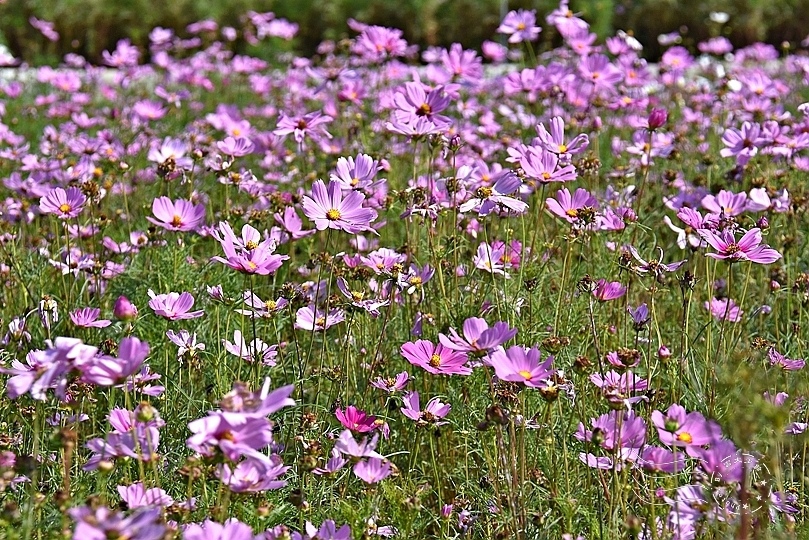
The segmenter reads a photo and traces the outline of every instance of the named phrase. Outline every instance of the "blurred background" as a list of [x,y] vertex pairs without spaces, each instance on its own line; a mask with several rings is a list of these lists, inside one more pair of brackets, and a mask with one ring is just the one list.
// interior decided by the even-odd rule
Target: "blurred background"
[[[303,55],[312,55],[322,40],[338,40],[354,35],[345,22],[350,19],[402,29],[408,42],[421,46],[446,46],[458,41],[466,47],[479,49],[482,42],[495,36],[495,30],[507,9],[537,9],[539,24],[544,27],[544,16],[558,5],[558,0],[178,0],[162,2],[151,0],[0,0],[0,42],[16,57],[32,64],[57,64],[67,52],[79,54],[96,63],[100,63],[102,50],[113,50],[118,40],[128,38],[146,52],[149,32],[155,27],[172,28],[180,37],[189,35],[185,27],[196,21],[213,20],[221,27],[244,28],[248,11],[264,12],[268,11],[299,25],[299,31],[291,42],[251,45],[238,36],[231,44],[237,52],[261,55],[260,47],[284,47]],[[738,48],[761,40],[780,48],[799,46],[809,31],[809,0],[571,0],[570,8],[584,17],[601,39],[619,30],[631,32],[644,46],[646,58],[654,61],[663,51],[656,38],[660,34],[676,32],[682,34],[682,44],[693,50],[696,44],[710,37],[725,36]],[[51,23],[60,37],[57,41],[50,41],[30,23],[31,16]],[[556,46],[559,36],[545,28],[540,37],[539,48]]]

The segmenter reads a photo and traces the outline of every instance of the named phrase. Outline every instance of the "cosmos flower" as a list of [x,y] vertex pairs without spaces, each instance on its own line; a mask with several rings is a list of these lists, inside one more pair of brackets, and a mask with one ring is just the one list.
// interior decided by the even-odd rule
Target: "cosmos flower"
[[215,256],[210,259],[219,262],[233,269],[246,274],[267,275],[272,274],[280,268],[283,262],[290,257],[286,255],[275,254],[276,243],[271,237],[259,242],[260,234],[257,230],[249,225],[243,225],[243,238],[249,238],[244,242],[240,242],[227,223],[220,223],[221,230],[226,232],[219,239],[226,257]]
[[157,295],[151,289],[147,291],[151,299],[148,305],[157,315],[170,320],[180,320],[197,318],[203,316],[204,312],[202,310],[194,311],[190,311],[194,304],[194,297],[188,292],[179,293],[173,292]]
[[403,396],[403,406],[400,410],[405,416],[415,421],[421,425],[427,425],[440,426],[449,423],[441,420],[451,411],[451,405],[441,402],[438,397],[433,398],[428,402],[422,411],[420,407],[420,397],[418,392],[409,392]]
[[726,298],[719,299],[717,298],[712,298],[711,300],[704,303],[704,307],[709,311],[714,318],[720,321],[724,320],[735,323],[740,321],[744,312],[740,308],[732,299]]
[[769,264],[781,258],[781,254],[766,245],[762,245],[762,234],[760,228],[753,228],[748,231],[737,241],[732,231],[727,229],[719,233],[702,228],[697,231],[706,242],[718,252],[709,252],[706,256],[731,262],[742,261],[749,261],[762,264]]
[[71,187],[66,190],[58,187],[53,189],[40,199],[40,208],[42,212],[56,215],[61,219],[69,219],[77,217],[82,211],[87,199],[80,189],[75,187]]
[[166,196],[156,198],[153,202],[152,209],[155,218],[147,216],[147,220],[156,225],[171,231],[183,232],[196,230],[199,226],[203,224],[205,216],[205,206],[201,204],[194,205],[191,201],[181,199],[173,201]]
[[373,458],[369,458],[359,462],[353,467],[354,474],[365,482],[369,484],[377,483],[391,475],[392,470],[390,461],[386,459]]
[[651,416],[652,422],[657,429],[660,440],[663,444],[685,448],[689,455],[695,456],[694,448],[713,444],[721,438],[722,434],[720,426],[712,420],[706,420],[701,413],[695,411],[688,413],[680,404],[672,404],[664,414],[658,410],[653,411]]
[[586,190],[582,188],[578,188],[572,196],[566,187],[557,191],[557,198],[546,198],[546,206],[549,212],[572,224],[580,224],[587,221],[587,215],[593,216],[598,204],[598,200]]
[[456,375],[469,375],[472,371],[466,363],[468,358],[465,353],[447,348],[441,344],[435,344],[426,340],[419,340],[415,342],[408,342],[402,345],[400,349],[401,354],[413,365],[420,367],[433,374]]
[[489,362],[494,369],[498,378],[505,381],[518,382],[530,387],[538,388],[548,386],[548,380],[552,378],[554,374],[552,367],[554,357],[550,355],[541,363],[541,354],[538,348],[534,347],[530,349],[517,345],[507,349],[499,348],[489,355]]
[[105,328],[111,324],[111,320],[99,319],[101,310],[98,308],[85,307],[85,308],[76,309],[70,313],[70,319],[75,326],[86,328]]
[[358,409],[352,405],[348,405],[345,410],[337,408],[335,412],[335,416],[345,428],[357,433],[365,433],[377,429],[376,417],[368,414],[364,411]]
[[332,229],[341,230],[353,235],[366,230],[374,231],[370,227],[370,223],[376,219],[377,215],[375,210],[363,207],[365,195],[357,191],[350,191],[344,195],[340,182],[329,181],[328,188],[322,180],[317,180],[312,187],[312,196],[303,196],[303,209],[306,216],[314,222],[318,230]]
[[345,320],[345,313],[339,309],[332,309],[326,314],[318,307],[311,305],[299,309],[296,313],[295,328],[311,331],[323,331]]
[[536,10],[521,10],[510,11],[497,29],[497,33],[504,34],[509,36],[508,43],[514,43],[529,42],[534,41],[538,38],[541,28],[536,25]]
[[496,348],[514,337],[517,333],[517,329],[511,329],[506,322],[498,321],[491,328],[483,318],[471,317],[464,321],[462,330],[463,336],[462,338],[454,328],[449,328],[449,336],[439,333],[439,342],[446,348],[467,353],[480,354]]

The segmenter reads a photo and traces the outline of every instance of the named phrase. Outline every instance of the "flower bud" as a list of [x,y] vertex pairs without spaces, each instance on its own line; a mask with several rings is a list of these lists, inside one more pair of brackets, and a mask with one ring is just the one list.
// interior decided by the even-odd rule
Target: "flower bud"
[[133,304],[124,296],[120,296],[116,301],[114,305],[113,312],[114,317],[123,321],[132,321],[136,319],[138,315],[137,307]]
[[762,217],[758,219],[756,223],[757,227],[761,229],[761,230],[765,230],[769,229],[769,222],[766,216],[762,216]]
[[648,117],[648,125],[650,130],[656,130],[660,128],[667,123],[667,110],[659,108],[654,108],[650,113]]
[[671,357],[672,354],[668,347],[664,345],[661,345],[658,350],[658,354],[659,358],[664,359]]

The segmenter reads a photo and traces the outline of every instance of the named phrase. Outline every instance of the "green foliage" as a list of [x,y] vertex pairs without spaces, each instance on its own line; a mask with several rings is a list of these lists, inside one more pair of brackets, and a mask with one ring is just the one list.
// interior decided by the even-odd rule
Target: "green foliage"
[[[352,35],[346,24],[348,18],[402,29],[407,40],[423,47],[432,45],[447,46],[457,41],[469,48],[479,48],[483,41],[491,38],[501,19],[501,2],[497,0],[338,0],[331,2],[317,2],[313,0],[227,0],[156,2],[148,0],[8,0],[0,9],[0,42],[5,42],[17,56],[30,62],[57,61],[70,52],[81,54],[96,62],[100,62],[102,50],[112,50],[119,39],[128,38],[146,51],[150,29],[158,26],[175,29],[182,36],[188,23],[210,18],[225,26],[242,27],[240,17],[248,11],[271,11],[301,25],[296,42],[299,53],[312,54],[323,39],[338,40]],[[798,0],[777,0],[769,2],[754,0],[641,0],[573,0],[570,7],[591,22],[592,30],[602,39],[621,29],[632,32],[645,44],[647,57],[656,58],[662,52],[656,40],[658,34],[683,30],[685,44],[691,46],[713,35],[726,35],[738,47],[757,41],[767,41],[778,46],[785,41],[794,44],[806,36],[804,21],[809,20],[809,3]],[[559,5],[552,0],[519,0],[507,2],[509,9],[537,9],[540,25],[544,27],[544,15]],[[62,38],[56,43],[50,43],[27,22],[31,15],[54,23]],[[730,14],[730,23],[721,27],[707,19],[712,10]],[[552,29],[546,27],[540,39],[547,44],[558,43],[558,37]],[[247,50],[247,44],[239,40],[235,45],[240,50]]]

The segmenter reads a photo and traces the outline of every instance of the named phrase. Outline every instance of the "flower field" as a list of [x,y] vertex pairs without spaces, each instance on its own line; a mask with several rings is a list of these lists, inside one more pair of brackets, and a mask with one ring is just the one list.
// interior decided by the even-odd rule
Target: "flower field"
[[[322,43],[315,57],[254,58],[231,53],[234,40],[290,39],[298,27],[269,13],[248,13],[245,28],[220,28],[209,20],[191,26],[186,37],[155,27],[148,52],[121,41],[99,67],[69,54],[60,66],[11,71],[0,82],[0,381],[0,537],[12,539],[229,540],[404,538],[762,539],[807,538],[809,513],[807,333],[809,301],[809,189],[809,53],[799,48],[786,55],[763,43],[737,50],[719,36],[689,51],[672,35],[659,36],[667,50],[657,65],[644,62],[641,43],[622,31],[602,44],[565,2],[550,13],[511,11],[482,51],[411,47],[398,30],[348,20],[354,39]],[[546,32],[559,33],[563,47],[536,51],[532,45]],[[48,39],[61,39],[48,21],[31,20]]]

